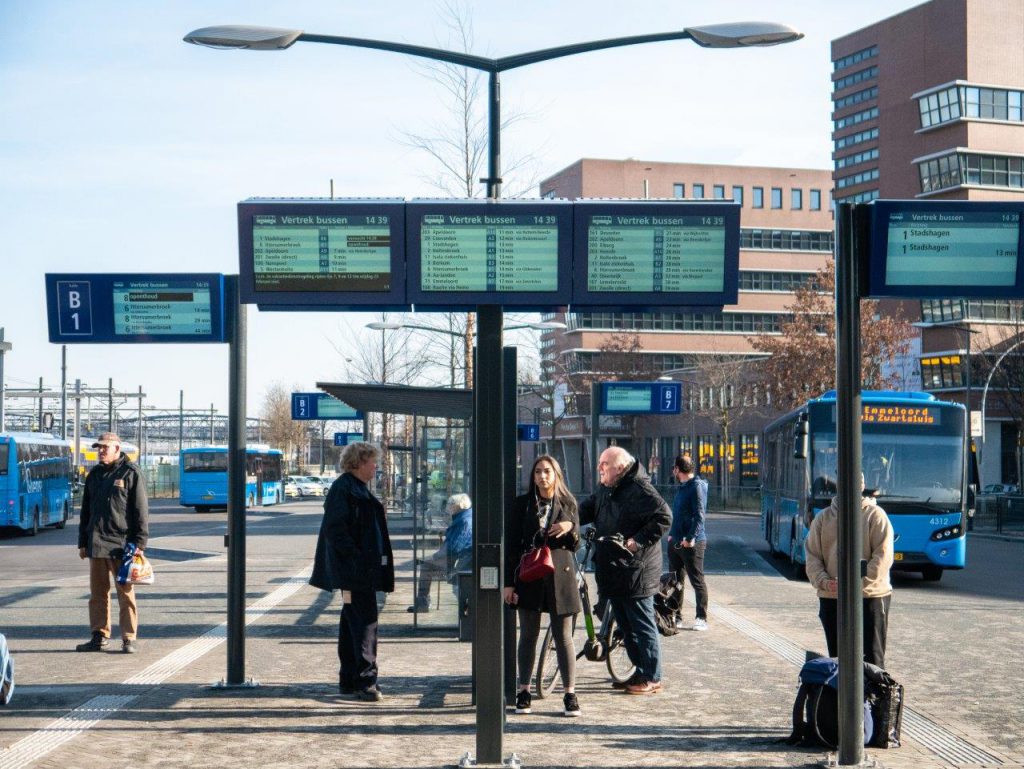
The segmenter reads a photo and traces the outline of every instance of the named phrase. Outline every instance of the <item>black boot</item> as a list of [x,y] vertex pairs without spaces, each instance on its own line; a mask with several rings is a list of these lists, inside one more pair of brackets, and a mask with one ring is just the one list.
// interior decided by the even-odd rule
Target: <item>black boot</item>
[[98,631],[94,631],[90,641],[77,645],[76,652],[96,652],[101,651],[107,647],[109,640]]

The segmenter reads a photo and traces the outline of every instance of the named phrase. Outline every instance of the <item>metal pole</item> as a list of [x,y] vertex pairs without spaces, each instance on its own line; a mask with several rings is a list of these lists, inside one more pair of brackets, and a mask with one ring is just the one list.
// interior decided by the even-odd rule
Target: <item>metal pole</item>
[[238,276],[225,276],[225,305],[231,309],[231,334],[229,348],[228,511],[227,636],[227,686],[245,686],[245,634],[246,544],[246,432],[246,306],[239,303]]
[[[419,593],[419,581],[421,577],[419,570],[419,559],[417,555],[420,549],[420,529],[421,525],[425,528],[425,516],[421,517],[419,513],[419,476],[418,451],[417,416],[415,411],[412,415],[412,477],[413,481],[412,496],[413,540],[413,619],[414,629],[418,628],[419,600],[417,600]],[[424,446],[426,442],[426,436],[424,435]],[[423,504],[424,510],[427,504]]]
[[113,390],[112,378],[108,378],[108,430],[113,432],[115,431],[114,422],[114,413]]
[[137,431],[136,435],[138,444],[138,449],[139,465],[143,464],[145,455],[143,429],[143,387],[139,385],[137,416]]
[[858,236],[858,207],[843,202],[837,206],[836,261],[836,334],[838,489],[840,508],[838,539],[839,572],[838,579],[839,735],[838,763],[844,766],[859,766],[863,759],[863,672],[862,529],[861,496],[861,375],[859,261],[862,241]]
[[43,402],[44,382],[43,376],[39,380],[38,390],[39,392],[37,412],[38,412],[37,429],[39,432],[43,432],[43,416],[44,406]]
[[503,504],[505,495],[502,429],[503,400],[502,311],[498,305],[478,306],[478,355],[474,393],[475,419],[474,516],[473,535],[474,539],[475,603],[473,634],[473,659],[476,676],[476,744],[478,764],[500,764],[502,760],[504,719],[505,715],[502,666],[495,660],[503,660],[503,627],[504,610],[501,599],[502,569]]
[[179,463],[180,461],[180,457],[183,450],[184,424],[184,415],[183,410],[184,394],[183,390],[179,390],[179,408],[178,441],[178,447]]
[[4,341],[5,329],[0,326],[0,432],[6,431],[5,419],[6,415],[5,410],[5,401],[6,395],[5,390],[4,367],[4,360],[6,352],[12,348],[11,343]]
[[213,445],[216,443],[215,434],[215,409],[214,404],[211,403],[210,412],[210,444]]
[[67,395],[66,391],[67,377],[67,345],[62,345],[61,350],[61,430],[60,435],[62,439],[67,440]]
[[77,482],[79,476],[80,461],[81,451],[81,379],[75,379],[74,412],[74,476]]
[[[597,469],[600,432],[600,385],[597,381],[591,383],[591,424],[590,459],[591,483],[590,487],[591,493],[596,493],[598,486],[598,478]],[[581,487],[584,485],[581,478]]]
[[320,452],[320,476],[324,475],[325,469],[325,432],[326,420],[321,420],[320,423],[321,430],[320,431],[320,444],[319,448]]
[[[503,416],[503,454],[505,468],[504,510],[511,510],[518,488],[518,477],[516,471],[517,432],[516,427],[518,410],[517,385],[517,348],[512,346],[505,346],[503,350],[504,384],[506,395]],[[504,697],[507,705],[514,705],[517,687],[516,674],[516,611],[507,605],[504,609]],[[508,542],[513,533],[506,525],[502,530],[504,542]]]

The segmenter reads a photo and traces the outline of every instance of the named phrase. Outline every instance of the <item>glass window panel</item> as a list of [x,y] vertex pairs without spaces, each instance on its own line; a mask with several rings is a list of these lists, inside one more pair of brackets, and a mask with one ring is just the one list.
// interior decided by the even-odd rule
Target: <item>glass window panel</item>
[[743,201],[743,187],[735,184],[732,188],[732,199],[736,202],[742,205]]
[[763,187],[753,187],[752,194],[753,192],[753,208],[764,208],[763,191]]
[[685,184],[679,183],[675,183],[673,186],[673,198],[685,198]]
[[782,189],[773,187],[771,190],[771,209],[782,209]]
[[693,184],[692,188],[693,192],[693,198],[698,199],[704,199],[704,184]]
[[791,191],[791,210],[802,210],[802,189],[794,188]]

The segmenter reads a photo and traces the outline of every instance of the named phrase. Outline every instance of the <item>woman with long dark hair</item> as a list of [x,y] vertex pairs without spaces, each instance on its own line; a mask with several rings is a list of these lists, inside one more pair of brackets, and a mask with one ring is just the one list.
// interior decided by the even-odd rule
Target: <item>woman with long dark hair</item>
[[[574,558],[579,542],[579,520],[576,501],[566,486],[561,468],[553,456],[541,455],[533,463],[529,491],[514,500],[510,514],[510,533],[506,554],[504,601],[517,609],[520,632],[518,648],[518,691],[515,713],[531,713],[530,679],[533,671],[542,613],[549,613],[564,691],[564,715],[573,717],[581,714],[574,688],[575,662],[576,656],[572,636],[573,618],[581,609]],[[523,582],[517,574],[517,567],[523,554],[532,547],[546,544],[551,548],[554,572],[537,581]]]

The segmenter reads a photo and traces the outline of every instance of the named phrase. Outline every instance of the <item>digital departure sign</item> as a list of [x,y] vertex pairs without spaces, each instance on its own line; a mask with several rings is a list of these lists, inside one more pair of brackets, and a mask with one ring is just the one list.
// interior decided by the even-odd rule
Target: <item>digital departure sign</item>
[[575,233],[574,251],[575,255],[573,305],[583,307],[634,307],[717,306],[736,303],[738,295],[739,205],[734,203],[682,201],[578,201],[574,203]]
[[413,305],[467,308],[482,304],[499,304],[507,307],[545,309],[568,304],[571,290],[572,227],[571,204],[566,201],[439,201],[417,200],[406,203],[406,225],[409,266],[408,296]]
[[1024,296],[1024,273],[1021,262],[1021,220],[1024,204],[956,201],[875,201],[872,205],[872,250],[870,262],[869,295],[879,297],[998,297],[1011,298]]
[[862,410],[862,423],[867,424],[907,425],[926,426],[941,424],[941,411],[937,408],[925,406],[890,405],[876,405],[864,404]]
[[681,412],[681,382],[600,382],[600,413],[612,415],[647,414],[677,414]]
[[217,274],[46,274],[46,285],[50,342],[58,343],[187,342],[225,342],[224,319],[224,276]]
[[325,304],[340,309],[349,307],[395,309],[405,304],[404,205],[401,200],[372,200],[350,199],[328,200],[276,200],[252,199],[238,205],[241,288],[242,301],[271,309],[277,306],[324,308]]

